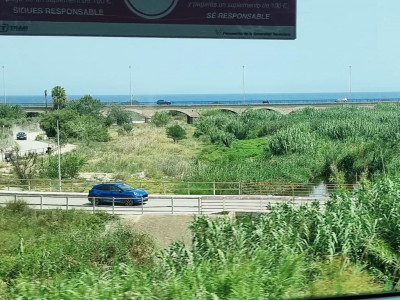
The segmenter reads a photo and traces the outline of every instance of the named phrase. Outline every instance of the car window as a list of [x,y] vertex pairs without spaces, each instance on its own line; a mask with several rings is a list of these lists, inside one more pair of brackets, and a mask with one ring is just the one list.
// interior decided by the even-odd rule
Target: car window
[[109,190],[112,191],[120,191],[120,190],[117,186],[113,185],[109,185]]
[[129,191],[134,189],[134,188],[126,184],[120,184],[118,187],[124,191]]
[[104,191],[109,190],[109,186],[107,185],[100,185],[102,186],[98,186],[97,189],[99,190],[103,190]]

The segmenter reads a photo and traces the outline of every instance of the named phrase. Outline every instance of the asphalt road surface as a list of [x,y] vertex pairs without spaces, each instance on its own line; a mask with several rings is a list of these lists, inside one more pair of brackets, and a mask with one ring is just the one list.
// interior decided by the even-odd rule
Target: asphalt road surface
[[127,206],[117,203],[113,206],[112,204],[103,204],[94,206],[88,201],[87,194],[81,193],[20,192],[16,193],[11,191],[4,191],[0,193],[0,204],[4,205],[5,203],[18,199],[22,199],[28,203],[32,208],[39,209],[81,209],[89,211],[103,210],[116,214],[183,214],[190,215],[202,213],[205,214],[213,214],[228,211],[266,212],[268,204],[273,204],[290,201],[294,202],[295,206],[309,204],[315,201],[319,201],[322,206],[327,199],[326,197],[298,197],[282,196],[252,195],[234,196],[230,195],[222,196],[208,195],[210,196],[190,195],[150,195],[149,200],[142,205]]

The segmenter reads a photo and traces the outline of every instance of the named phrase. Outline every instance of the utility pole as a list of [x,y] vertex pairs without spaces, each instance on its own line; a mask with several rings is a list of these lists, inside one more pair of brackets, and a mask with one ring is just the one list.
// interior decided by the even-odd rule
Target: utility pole
[[244,65],[242,66],[243,70],[242,76],[243,82],[242,81],[243,88],[243,100],[245,105],[246,103],[246,99],[245,84],[245,67]]
[[62,190],[61,172],[61,154],[60,143],[59,126],[59,121],[57,118],[57,137],[58,155],[58,166],[59,184],[59,192],[63,191]]
[[46,110],[47,112],[47,90],[48,89],[44,90],[45,100],[45,104]]
[[132,90],[132,75],[131,66],[129,66],[130,74],[130,105],[134,104],[133,103]]
[[349,69],[349,99],[351,99],[352,95],[352,75],[351,70],[352,66],[350,64]]
[[6,67],[2,66],[3,78],[3,86],[4,100],[4,104],[7,104],[6,97],[6,93],[5,78],[5,68]]

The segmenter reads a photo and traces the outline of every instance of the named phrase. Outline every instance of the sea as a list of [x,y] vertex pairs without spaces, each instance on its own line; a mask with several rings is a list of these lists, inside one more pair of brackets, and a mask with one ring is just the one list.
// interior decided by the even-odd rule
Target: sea
[[[361,102],[400,101],[400,92],[354,92],[350,93],[343,92],[341,93],[270,93],[226,94],[160,94],[132,95],[135,104],[144,105],[154,105],[157,101],[162,99],[170,102],[175,105],[196,104],[256,104],[268,100],[270,104],[287,103],[313,103],[334,102],[341,98],[347,98],[348,102]],[[46,101],[51,104],[52,100],[50,94],[46,97],[43,95],[24,95],[20,96],[14,95],[7,95],[5,100],[3,94],[0,98],[0,103],[27,105],[45,105]],[[131,95],[90,95],[106,104],[129,104],[131,99]],[[68,100],[79,99],[84,95],[67,95]]]

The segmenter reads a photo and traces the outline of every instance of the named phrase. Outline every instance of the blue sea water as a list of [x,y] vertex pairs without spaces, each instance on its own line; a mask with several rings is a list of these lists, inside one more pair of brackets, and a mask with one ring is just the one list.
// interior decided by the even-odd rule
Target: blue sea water
[[[155,104],[157,100],[162,99],[169,101],[173,104],[210,104],[214,103],[225,104],[236,104],[245,103],[249,104],[262,103],[262,101],[267,100],[271,103],[301,103],[306,102],[310,103],[333,102],[342,97],[347,97],[349,102],[356,101],[400,101],[400,92],[354,92],[351,94],[343,92],[344,93],[269,93],[229,94],[183,94],[133,95],[133,100],[137,101],[141,104],[148,105]],[[19,96],[11,95],[6,97],[7,104],[45,104],[46,100],[45,95],[29,95]],[[90,95],[104,103],[130,103],[130,95]],[[68,100],[77,99],[84,95],[68,95]],[[51,96],[47,96],[47,103],[52,103]],[[0,97],[0,103],[4,103],[4,96]]]

